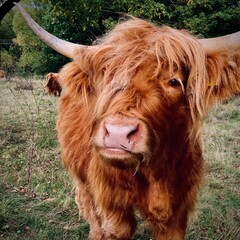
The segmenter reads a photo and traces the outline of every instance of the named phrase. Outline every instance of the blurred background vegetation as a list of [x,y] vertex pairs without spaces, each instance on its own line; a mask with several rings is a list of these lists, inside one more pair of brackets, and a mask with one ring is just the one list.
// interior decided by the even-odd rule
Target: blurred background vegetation
[[[63,39],[73,42],[84,44],[90,44],[97,38],[109,30],[118,22],[119,18],[123,17],[127,14],[142,18],[147,19],[159,25],[169,25],[176,28],[189,30],[193,34],[200,37],[214,37],[234,32],[240,30],[240,0],[132,0],[64,0],[21,0],[20,2],[37,23],[51,33]],[[9,75],[13,75],[17,73],[21,75],[37,74],[41,75],[51,71],[52,72],[58,71],[63,64],[70,60],[58,54],[39,41],[25,23],[17,10],[14,7],[2,20],[0,24],[0,44],[1,58],[0,69],[2,69]]]

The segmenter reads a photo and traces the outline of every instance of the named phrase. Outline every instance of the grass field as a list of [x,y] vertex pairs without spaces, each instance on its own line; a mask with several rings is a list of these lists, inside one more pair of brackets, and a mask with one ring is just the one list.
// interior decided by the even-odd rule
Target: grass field
[[[31,80],[30,87],[32,82],[35,89],[25,90],[21,87],[27,84],[27,80],[9,81],[0,81],[0,239],[8,240],[19,239],[29,240],[60,239],[78,239],[83,240],[87,239],[89,228],[87,223],[78,219],[78,211],[74,201],[74,195],[71,180],[61,164],[59,147],[56,140],[55,123],[57,112],[57,99],[46,95],[44,91],[43,81]],[[240,239],[240,135],[240,96],[226,102],[214,108],[204,124],[205,157],[207,161],[207,170],[205,183],[200,193],[199,202],[194,216],[191,220],[186,240],[235,240]],[[140,222],[137,232],[134,236],[134,240],[148,240],[152,239],[150,231],[144,223]]]

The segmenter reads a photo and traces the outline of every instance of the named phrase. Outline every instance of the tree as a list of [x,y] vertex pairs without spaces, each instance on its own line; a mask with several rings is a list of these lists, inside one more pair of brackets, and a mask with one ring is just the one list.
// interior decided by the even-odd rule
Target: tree
[[[36,36],[30,29],[26,24],[20,13],[18,11],[14,11],[14,15],[12,25],[13,25],[13,29],[17,37],[12,40],[16,45],[20,47],[21,52],[17,66],[21,71],[22,73],[26,73],[30,72],[39,74],[43,72],[41,68],[44,63],[45,59],[42,50],[42,44]],[[41,17],[44,13],[45,8],[40,5],[40,1],[36,2],[31,0],[23,0],[22,3],[27,11],[32,15],[34,15],[35,20],[39,22],[41,21]]]
[[10,11],[2,21],[0,25],[0,38],[1,36],[0,43],[0,48],[8,50],[11,44],[12,44],[12,40],[15,36],[15,34],[12,28],[13,15],[13,11]]
[[232,33],[240,30],[240,2],[237,0],[192,0],[187,4],[183,1],[176,1],[171,7],[172,11],[172,15],[170,19],[169,24],[177,27],[186,29],[190,30],[193,34],[202,36],[207,37],[212,37],[219,36]]

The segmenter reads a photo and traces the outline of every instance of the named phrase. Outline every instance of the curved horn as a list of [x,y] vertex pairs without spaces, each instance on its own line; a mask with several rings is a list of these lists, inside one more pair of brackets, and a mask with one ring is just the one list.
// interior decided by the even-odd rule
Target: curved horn
[[19,3],[14,3],[24,18],[27,23],[34,33],[38,36],[40,40],[47,44],[48,46],[56,51],[62,55],[63,55],[70,58],[74,58],[75,52],[77,49],[86,48],[87,46],[77,44],[66,41],[59,38],[49,33],[38,25],[29,15]]
[[205,39],[199,39],[200,44],[203,45],[203,46],[207,53],[210,53],[208,54],[224,51],[234,51],[240,48],[240,31],[238,32],[220,37]]

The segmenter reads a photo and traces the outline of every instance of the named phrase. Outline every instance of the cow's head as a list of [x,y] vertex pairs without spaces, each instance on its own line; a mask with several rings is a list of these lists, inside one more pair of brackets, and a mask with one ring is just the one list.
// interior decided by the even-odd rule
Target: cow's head
[[[69,140],[66,146],[71,143],[77,145],[72,149],[81,148],[80,137],[91,139],[94,150],[104,161],[119,168],[138,167],[141,162],[148,162],[154,156],[160,157],[171,153],[173,158],[178,152],[179,146],[184,145],[183,139],[187,139],[191,134],[196,135],[201,121],[209,106],[216,101],[240,91],[239,70],[239,55],[236,51],[240,46],[239,33],[214,39],[204,39],[198,40],[185,32],[166,27],[159,28],[145,21],[137,19],[132,19],[115,27],[110,33],[90,47],[70,43],[61,40],[40,29],[18,5],[33,31],[39,36],[41,40],[60,53],[73,59],[75,61],[68,64],[60,71],[61,84],[65,91],[62,97],[62,104],[64,111],[60,116],[64,115],[67,120],[61,119],[57,125],[65,131],[63,139],[67,135]],[[75,126],[68,126],[64,122],[70,122]]]

